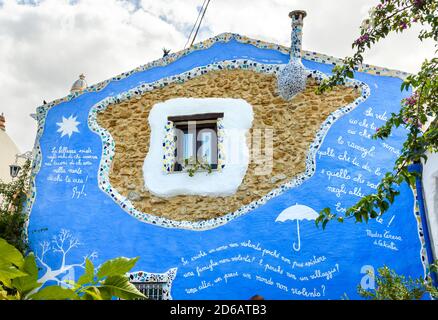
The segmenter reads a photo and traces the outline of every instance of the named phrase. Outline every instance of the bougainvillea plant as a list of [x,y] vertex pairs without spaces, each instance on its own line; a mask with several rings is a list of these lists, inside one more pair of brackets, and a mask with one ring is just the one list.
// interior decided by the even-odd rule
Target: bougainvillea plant
[[360,29],[362,35],[351,45],[355,51],[353,56],[345,58],[342,64],[335,66],[330,77],[321,83],[317,89],[318,93],[322,93],[336,86],[345,84],[347,78],[354,78],[354,73],[363,62],[363,54],[375,44],[390,34],[403,32],[415,25],[421,25],[421,30],[417,37],[422,41],[428,39],[434,41],[435,53],[432,59],[424,61],[419,72],[406,77],[401,86],[401,90],[410,90],[413,94],[401,101],[401,107],[399,113],[392,113],[387,122],[373,134],[373,139],[385,139],[389,137],[393,129],[403,126],[408,130],[407,138],[403,145],[400,156],[396,161],[393,170],[387,173],[378,185],[376,192],[364,197],[353,206],[349,208],[341,215],[334,213],[328,207],[321,211],[316,223],[324,228],[328,222],[335,219],[342,223],[347,218],[355,218],[356,222],[366,221],[377,218],[386,212],[399,194],[398,187],[404,181],[414,187],[418,173],[409,171],[407,166],[427,160],[426,152],[438,152],[438,122],[437,118],[438,106],[438,0],[381,0],[379,4],[371,9],[369,13],[369,18],[364,20]]

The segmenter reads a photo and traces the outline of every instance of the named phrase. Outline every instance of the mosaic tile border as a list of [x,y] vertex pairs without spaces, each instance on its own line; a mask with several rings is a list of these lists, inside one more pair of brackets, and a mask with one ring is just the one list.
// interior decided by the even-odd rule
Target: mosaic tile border
[[[115,153],[115,143],[110,133],[99,125],[97,121],[97,114],[105,110],[110,105],[119,103],[140,96],[146,92],[163,87],[171,83],[180,83],[211,71],[227,69],[235,69],[250,70],[261,73],[278,75],[283,65],[270,65],[262,64],[249,60],[231,60],[217,63],[193,69],[180,75],[162,79],[154,83],[142,85],[113,97],[108,97],[91,108],[88,119],[89,128],[101,137],[103,145],[102,155],[98,177],[98,183],[101,190],[105,192],[130,215],[143,222],[170,228],[179,228],[193,230],[206,230],[218,227],[261,206],[269,200],[302,183],[314,174],[316,153],[330,127],[336,120],[356,107],[370,95],[370,89],[365,83],[355,80],[348,80],[347,86],[360,88],[361,96],[352,103],[332,113],[321,126],[319,131],[307,154],[305,172],[279,187],[274,189],[263,197],[233,212],[218,218],[198,222],[182,221],[176,221],[157,216],[137,210],[129,199],[122,195],[112,187],[109,178],[111,163]],[[321,72],[314,70],[309,72],[309,76],[319,81],[327,76]]]
[[177,268],[173,268],[164,273],[152,273],[141,271],[134,272],[127,274],[131,282],[144,282],[149,283],[159,282],[163,283],[166,282],[166,285],[163,286],[163,300],[172,300],[171,292],[172,284],[176,276]]
[[427,246],[424,235],[423,226],[420,210],[420,203],[418,197],[417,188],[415,187],[410,186],[411,191],[413,192],[414,198],[414,202],[413,213],[415,217],[417,224],[418,235],[421,245],[420,253],[422,265],[423,265],[424,273],[426,275],[428,271],[427,272],[427,267],[429,264],[429,259],[428,259],[426,246]]
[[50,108],[48,107],[44,108],[40,106],[37,110],[36,117],[38,125],[37,128],[37,133],[34,145],[32,152],[32,159],[30,171],[30,175],[29,188],[28,192],[26,196],[26,202],[24,208],[24,212],[26,219],[24,226],[24,239],[28,240],[28,229],[30,217],[33,205],[35,201],[37,195],[36,180],[36,176],[39,171],[41,167],[42,161],[42,153],[40,144],[40,140],[43,134],[44,130],[47,113]]
[[223,122],[223,118],[219,118],[217,122],[217,132],[218,146],[217,144],[218,152],[217,167],[217,171],[223,171],[221,170],[225,167],[225,163],[226,157],[224,143],[225,134],[225,130]]
[[[290,55],[290,48],[285,46],[263,41],[232,33],[223,33],[214,37],[207,39],[188,48],[138,67],[130,71],[125,72],[112,78],[103,81],[88,87],[82,92],[72,93],[62,98],[53,101],[41,107],[52,107],[63,102],[69,101],[83,94],[90,92],[96,92],[101,90],[107,86],[111,81],[119,81],[128,77],[135,73],[145,71],[152,68],[160,66],[165,66],[195,51],[208,49],[217,42],[227,42],[235,40],[241,43],[253,45],[261,49],[265,49],[276,50],[284,54]],[[410,73],[367,64],[364,64],[356,68],[357,71],[375,75],[397,77],[404,80]],[[341,64],[343,59],[311,51],[301,50],[302,59],[327,64]]]
[[167,121],[167,122],[164,128],[165,132],[166,132],[162,146],[163,148],[163,172],[168,173],[172,173],[176,161],[175,156],[176,145],[175,142],[175,127],[173,121]]

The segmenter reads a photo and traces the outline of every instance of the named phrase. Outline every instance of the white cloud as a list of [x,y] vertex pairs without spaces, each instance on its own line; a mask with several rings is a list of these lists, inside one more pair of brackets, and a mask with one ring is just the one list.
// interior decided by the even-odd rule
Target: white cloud
[[71,6],[67,0],[44,0],[36,6],[20,5],[13,1],[5,1],[0,9],[0,68],[1,72],[0,85],[1,112],[5,112],[7,123],[7,131],[23,151],[31,149],[35,138],[36,123],[29,116],[44,99],[50,101],[67,95],[72,84],[83,71],[86,75],[88,83],[93,84],[134,68],[162,56],[161,47],[177,48],[183,46],[184,36],[171,25],[143,10],[133,11],[133,6],[128,2],[109,0],[82,0]]
[[[38,5],[20,5],[12,0],[0,0],[0,97],[2,102],[0,112],[5,112],[7,119],[7,130],[23,151],[31,149],[34,140],[36,124],[28,115],[44,100],[48,101],[67,95],[71,85],[80,73],[85,72],[89,84],[96,83],[160,57],[162,47],[170,48],[174,51],[182,50],[203,0],[92,0],[54,0],[32,1]],[[211,0],[197,41],[225,32],[233,32],[289,46],[290,21],[286,14],[293,9],[304,9],[309,13],[305,20],[303,45],[305,49],[343,57],[351,53],[351,43],[358,35],[358,27],[370,7],[378,2],[377,0],[338,0],[334,1],[320,0]],[[412,72],[416,71],[424,58],[432,56],[434,45],[430,42],[422,44],[416,38],[416,32],[409,32],[403,35],[392,36],[378,45],[366,55],[366,62],[374,64]]]

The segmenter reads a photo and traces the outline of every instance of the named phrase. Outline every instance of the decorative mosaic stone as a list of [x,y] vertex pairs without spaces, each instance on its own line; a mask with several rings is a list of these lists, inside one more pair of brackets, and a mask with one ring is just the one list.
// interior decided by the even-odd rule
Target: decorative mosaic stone
[[166,133],[163,143],[163,171],[170,174],[173,170],[176,161],[176,157],[175,153],[176,149],[176,142],[175,127],[173,122],[168,121],[164,129]]
[[219,118],[217,122],[217,136],[218,142],[217,146],[218,150],[218,163],[217,170],[220,171],[225,167],[225,149],[224,145],[225,129],[223,123],[223,118]]
[[291,18],[291,50],[290,54],[292,59],[301,59],[302,39],[303,20],[307,15],[305,11],[300,10],[296,10],[289,13],[289,17]]
[[280,72],[277,79],[277,88],[279,93],[285,100],[289,100],[297,94],[301,92],[306,88],[306,84],[308,72],[299,59],[292,59]]

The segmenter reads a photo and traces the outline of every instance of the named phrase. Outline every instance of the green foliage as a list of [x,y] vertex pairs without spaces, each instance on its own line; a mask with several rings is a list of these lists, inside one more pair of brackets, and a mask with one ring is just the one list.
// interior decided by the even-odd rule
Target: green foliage
[[38,269],[36,265],[34,254],[29,254],[26,258],[14,247],[12,245],[8,244],[6,240],[0,238],[0,300],[15,300],[24,299],[26,295],[35,290],[42,285],[37,282],[38,274]]
[[[384,266],[378,270],[378,275],[375,275],[376,289],[371,291],[363,289],[359,284],[358,289],[358,294],[364,298],[372,300],[418,300],[428,293],[434,298],[438,298],[438,292],[436,286],[435,288],[430,277],[424,278],[412,279],[411,277],[407,278]],[[438,262],[435,262],[431,267],[431,269],[436,268]]]
[[51,286],[48,286],[40,290],[31,296],[30,299],[35,300],[79,300],[77,294],[72,290],[68,288],[63,288],[59,286],[55,285]]
[[[401,183],[406,182],[411,186],[415,185],[417,173],[408,171],[408,165],[422,161],[427,161],[426,152],[438,152],[438,123],[437,119],[438,107],[438,56],[429,60],[425,60],[418,74],[408,76],[401,85],[401,91],[413,89],[413,95],[401,101],[401,110],[397,113],[393,113],[386,123],[373,135],[373,139],[387,139],[391,134],[393,129],[402,126],[408,129],[407,139],[403,145],[400,156],[397,160],[392,171],[387,173],[378,185],[376,193],[364,197],[341,216],[327,208],[321,211],[319,217],[316,221],[317,226],[321,223],[324,229],[328,222],[336,218],[341,223],[346,218],[355,218],[356,222],[362,222],[377,218],[386,212],[399,194],[398,187]],[[354,78],[354,72],[363,62],[363,53],[391,33],[403,32],[414,24],[419,24],[423,27],[418,36],[419,40],[432,39],[435,43],[435,55],[438,51],[438,2],[434,0],[381,0],[379,4],[370,10],[369,18],[364,21],[361,28],[361,35],[351,46],[356,50],[353,56],[345,58],[342,64],[334,67],[332,76],[322,82],[316,92],[321,93],[331,89],[335,86],[345,84],[346,78]]]
[[35,257],[32,253],[25,257],[15,248],[5,240],[0,238],[0,300],[109,300],[114,297],[124,299],[147,299],[144,295],[136,289],[134,285],[130,283],[129,279],[126,275],[134,266],[139,258],[117,258],[106,261],[96,272],[93,262],[88,259],[86,261],[84,274],[79,278],[77,282],[69,281],[66,288],[61,287],[57,285],[47,286],[41,289],[40,288],[42,284],[38,282],[38,270]]
[[29,190],[29,183],[30,161],[27,161],[22,168],[18,177],[11,182],[7,183],[0,181],[0,238],[5,239],[23,253],[27,250],[27,244],[25,240],[24,232],[26,220],[26,216],[23,211],[24,206],[27,194]]
[[196,159],[192,158],[184,159],[184,163],[183,168],[184,171],[188,172],[189,176],[192,177],[194,176],[196,172],[201,172],[206,171],[209,175],[212,171],[212,168],[210,164],[204,159],[198,160],[200,159]]
[[132,259],[120,258],[116,259],[110,260],[101,265],[98,272],[96,276],[100,278],[107,277],[116,276],[121,274],[125,274],[131,270],[134,266],[138,260],[139,259]]
[[131,283],[126,275],[134,266],[138,260],[138,258],[129,259],[129,258],[120,257],[106,261],[96,272],[93,263],[88,259],[86,260],[85,273],[79,278],[77,282],[69,282],[71,288],[65,293],[70,295],[72,291],[75,295],[75,299],[88,300],[108,300],[113,297],[117,297],[123,299],[147,299],[144,295],[136,289],[136,287]]
[[41,284],[37,282],[38,278],[38,269],[34,255],[31,253],[24,258],[24,263],[21,268],[21,270],[25,275],[16,278],[12,280],[12,284],[16,291],[20,293],[21,296],[25,296],[31,292],[39,288]]

